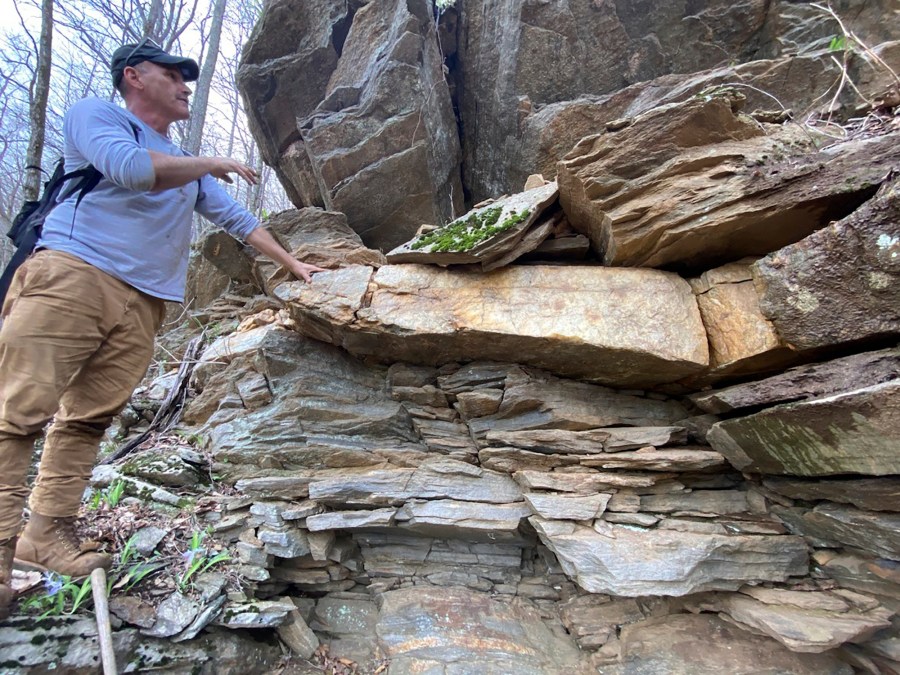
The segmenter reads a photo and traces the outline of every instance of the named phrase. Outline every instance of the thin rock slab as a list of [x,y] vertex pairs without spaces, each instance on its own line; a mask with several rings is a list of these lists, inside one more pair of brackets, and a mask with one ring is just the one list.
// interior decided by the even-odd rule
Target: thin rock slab
[[690,400],[707,413],[718,414],[750,408],[820,398],[900,378],[900,349],[893,348],[861,353],[819,363],[794,367],[781,374],[756,381],[690,395]]
[[734,590],[751,581],[783,581],[792,576],[806,574],[808,565],[807,545],[802,538],[789,536],[729,536],[646,529],[605,523],[604,534],[575,523],[547,520],[534,516],[529,519],[544,544],[555,553],[566,574],[587,591],[634,597],[649,595],[680,596],[707,590]]
[[582,431],[573,431],[562,429],[536,429],[521,431],[488,430],[485,436],[486,442],[493,446],[509,446],[531,451],[534,453],[583,455],[603,452],[603,443],[609,440],[610,434],[604,429],[593,429]]
[[601,493],[590,495],[562,495],[531,493],[525,493],[525,500],[535,514],[550,520],[573,520],[578,521],[591,520],[601,517],[612,495]]
[[831,555],[825,560],[818,564],[818,568],[828,577],[835,580],[843,587],[870,594],[883,599],[887,598],[894,609],[900,609],[900,568],[891,560],[874,560],[854,554],[843,553],[836,556]]
[[847,642],[864,642],[881,629],[891,625],[890,618],[894,613],[881,606],[866,612],[847,612],[839,613],[826,609],[808,609],[786,604],[769,604],[740,593],[732,594],[716,594],[710,599],[703,598],[698,604],[703,609],[723,612],[740,625],[748,626],[752,630],[768,636],[780,642],[793,651],[805,653],[821,653],[840,646]]
[[489,444],[515,447],[533,451],[557,454],[592,454],[600,452],[618,452],[651,446],[660,446],[685,442],[687,438],[686,430],[682,427],[669,426],[667,427],[627,427],[590,429],[582,431],[573,431],[562,429],[541,429],[522,431],[487,431],[485,438]]
[[619,452],[607,455],[594,455],[584,458],[581,462],[582,466],[594,467],[607,470],[612,469],[663,471],[701,471],[726,465],[726,460],[720,453],[704,449],[684,449],[680,448],[664,449],[650,448],[634,452]]
[[750,511],[746,491],[732,490],[696,490],[683,494],[667,494],[645,495],[641,496],[641,512],[659,513],[690,512],[721,515],[740,513]]
[[[522,250],[520,245],[539,220],[544,211],[558,200],[558,191],[555,181],[496,201],[476,209],[440,228],[420,235],[390,251],[386,257],[389,264],[414,263],[444,266],[455,264],[481,264],[483,271],[493,270],[495,261],[505,260],[513,250],[521,255],[532,250],[550,234],[550,228],[542,228],[543,237],[536,240],[529,238],[532,247]],[[467,227],[465,231],[454,235],[467,221],[482,218],[500,208],[495,226],[504,228],[493,234],[480,234],[485,228]],[[464,234],[472,238],[471,245],[464,242]],[[523,219],[516,223],[511,222],[515,217],[524,215]],[[503,227],[509,221],[510,225]]]
[[452,499],[466,501],[506,504],[522,500],[521,490],[516,482],[507,475],[487,470],[456,460],[444,459],[430,461],[412,469],[381,469],[354,473],[346,472],[343,476],[313,481],[309,487],[309,495],[313,500],[326,504],[354,506],[401,505],[408,500],[416,498],[427,499]]
[[306,523],[307,528],[312,532],[319,532],[332,530],[355,529],[374,527],[388,527],[392,525],[397,512],[397,508],[383,508],[372,510],[342,511],[324,513],[308,517]]
[[516,472],[525,470],[550,471],[559,467],[565,467],[578,466],[581,456],[565,455],[553,455],[523,450],[518,448],[496,447],[481,449],[478,454],[480,465],[487,469],[512,474]]
[[669,426],[688,415],[686,410],[679,402],[672,400],[659,400],[592,384],[557,378],[541,371],[512,367],[505,378],[502,403],[495,414],[468,420],[467,424],[473,436],[480,441],[490,432],[511,432],[535,430],[589,431],[586,439],[597,439],[607,434],[615,434],[618,430],[592,431],[598,428],[615,426],[630,427]]
[[[783,340],[797,350],[810,350],[863,340],[890,339],[900,334],[900,179],[894,178],[882,185],[874,197],[848,216],[831,224],[792,245],[775,252],[755,263],[753,270],[760,297],[760,306],[764,315],[771,320]],[[862,147],[868,146],[873,164],[878,164],[881,139],[875,138],[859,142]],[[869,186],[881,182],[849,173],[845,181],[868,181]],[[900,132],[882,138],[900,149]],[[838,146],[831,155],[837,160],[842,147]]]
[[395,520],[402,529],[428,536],[443,538],[462,538],[475,541],[486,541],[520,539],[518,531],[521,520],[533,513],[525,502],[507,504],[495,504],[442,499],[423,501],[412,501],[398,509]]
[[577,672],[582,657],[572,638],[552,633],[537,610],[519,602],[499,602],[488,595],[457,587],[441,588],[422,586],[414,588],[391,591],[383,594],[375,632],[381,652],[389,659],[391,672],[400,675],[428,672],[520,673],[530,675],[549,673]]
[[237,603],[226,605],[221,616],[214,624],[229,628],[273,628],[284,624],[288,619],[288,615],[297,608],[290,600],[268,601],[259,600],[246,603]]
[[879,478],[840,478],[829,480],[807,481],[788,478],[768,478],[763,481],[765,487],[787,497],[809,501],[829,500],[833,502],[848,503],[865,510],[900,512],[900,479],[893,477],[881,477]]
[[513,477],[523,488],[531,490],[548,490],[581,494],[592,494],[602,490],[609,490],[613,491],[619,488],[650,487],[673,476],[675,474],[650,474],[615,472],[602,473],[598,472],[553,472],[525,470],[516,472]]
[[708,442],[736,468],[746,472],[783,475],[822,476],[849,473],[872,475],[887,475],[900,473],[900,386],[900,379],[815,400],[780,405],[749,416],[719,422],[713,426],[707,437]]
[[872,512],[866,511],[843,505],[833,504],[826,502],[810,510],[800,508],[772,507],[773,513],[786,521],[790,528],[798,534],[831,542],[835,542],[871,553],[878,557],[900,562],[900,514]]
[[517,361],[565,376],[623,387],[647,387],[673,381],[704,370],[708,363],[707,340],[696,303],[687,282],[674,274],[656,270],[569,266],[511,266],[486,275],[422,265],[390,265],[381,268],[366,281],[362,272],[323,272],[314,276],[311,284],[296,282],[280,285],[275,294],[284,301],[300,331],[310,330],[317,339],[326,339],[359,356],[370,356],[383,361],[437,365],[478,359],[505,360],[515,353]]

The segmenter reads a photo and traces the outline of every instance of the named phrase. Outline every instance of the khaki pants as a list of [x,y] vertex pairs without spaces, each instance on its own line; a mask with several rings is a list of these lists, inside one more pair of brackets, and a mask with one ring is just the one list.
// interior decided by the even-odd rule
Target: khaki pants
[[63,517],[76,515],[96,458],[101,437],[115,415],[119,413],[146,372],[152,356],[154,335],[163,319],[166,303],[143,293],[69,254],[42,249],[29,258],[17,272],[2,310],[3,322],[0,332],[0,541],[19,532],[27,491],[26,479],[36,439],[49,420],[54,419],[46,437],[37,478],[30,500],[31,509],[46,516]]

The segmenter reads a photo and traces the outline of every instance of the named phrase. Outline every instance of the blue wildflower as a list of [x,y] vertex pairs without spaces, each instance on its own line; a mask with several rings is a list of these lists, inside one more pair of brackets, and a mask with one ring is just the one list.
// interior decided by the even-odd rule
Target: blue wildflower
[[49,572],[44,575],[44,585],[48,596],[53,596],[63,589],[65,582],[61,576],[53,572]]

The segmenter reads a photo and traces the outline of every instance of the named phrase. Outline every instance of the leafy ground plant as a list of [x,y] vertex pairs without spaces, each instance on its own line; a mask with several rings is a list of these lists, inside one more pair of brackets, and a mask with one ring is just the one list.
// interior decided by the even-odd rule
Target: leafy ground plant
[[118,506],[125,492],[126,483],[122,480],[117,480],[106,489],[98,491],[94,491],[88,503],[88,508],[92,510],[98,510],[104,504],[108,505],[111,509]]
[[44,592],[33,595],[23,601],[21,608],[27,611],[40,612],[39,620],[49,616],[60,616],[66,614],[74,614],[91,596],[91,581],[89,577],[77,582],[68,576],[64,576],[49,572],[44,575]]
[[220,563],[231,559],[227,551],[214,552],[203,546],[203,542],[207,535],[207,531],[195,530],[192,534],[190,548],[181,555],[185,561],[185,567],[177,582],[179,590],[184,591],[190,587],[193,578]]

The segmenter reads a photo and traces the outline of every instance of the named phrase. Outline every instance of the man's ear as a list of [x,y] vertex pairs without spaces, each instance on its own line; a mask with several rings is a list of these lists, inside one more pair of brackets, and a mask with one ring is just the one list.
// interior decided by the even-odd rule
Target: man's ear
[[127,82],[129,87],[136,89],[143,89],[144,85],[140,80],[140,72],[134,67],[128,66],[123,69],[123,80]]

